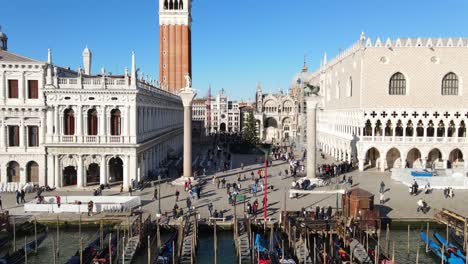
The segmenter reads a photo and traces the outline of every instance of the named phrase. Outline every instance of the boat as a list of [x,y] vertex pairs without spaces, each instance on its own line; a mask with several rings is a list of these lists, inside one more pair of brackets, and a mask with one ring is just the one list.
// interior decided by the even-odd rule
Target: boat
[[16,235],[33,235],[35,231],[35,228],[37,233],[43,233],[47,228],[44,224],[38,223],[36,223],[36,227],[33,222],[32,222],[27,221],[15,227],[16,229],[15,231]]
[[447,244],[447,241],[443,236],[436,232],[434,234],[435,239],[440,243],[440,244],[445,246],[446,251],[448,251],[448,252],[456,255],[456,256],[465,260],[466,258],[465,254],[455,245],[449,242]]
[[[100,242],[100,238],[98,238],[92,242],[85,248],[83,250],[81,254],[83,262],[83,263],[87,263],[91,262],[93,258],[97,255]],[[80,264],[80,252],[78,249],[75,254],[68,260],[67,264]]]
[[446,256],[441,252],[441,248],[437,243],[430,239],[424,231],[421,231],[420,233],[420,237],[423,242],[427,245],[429,250],[433,252],[439,259],[443,259],[443,263],[447,263],[448,260]]
[[449,232],[451,240],[455,242],[458,246],[463,247],[464,243],[464,241],[463,236],[458,235],[454,229],[452,228],[450,228]]
[[260,235],[261,234],[256,234],[254,245],[255,256],[255,260],[254,263],[259,264],[271,264],[272,262],[270,255],[268,251],[264,246],[265,244],[263,240]]
[[166,240],[159,250],[159,253],[156,259],[155,264],[168,264],[173,263],[173,259],[172,261],[174,249],[173,245],[176,245],[175,241],[176,242],[178,235],[176,231],[168,240]]
[[365,248],[359,241],[355,239],[351,239],[349,243],[350,250],[351,250],[353,254],[353,258],[357,260],[359,263],[364,264],[368,264],[372,263],[372,261],[367,252]]
[[4,232],[0,233],[0,248],[4,246],[10,242],[11,241],[10,237],[8,233],[2,233]]
[[[93,262],[91,263],[110,263],[111,257],[113,261],[117,259],[117,238],[116,233],[111,233],[113,234],[112,239],[99,253],[93,258]],[[104,240],[107,241],[109,240]]]
[[[273,245],[274,249],[275,257],[278,261],[280,264],[296,264],[296,262],[293,258],[291,254],[286,250],[288,249],[283,248],[278,237],[279,236],[277,232],[274,233],[273,241]],[[283,255],[284,253],[284,257]]]
[[38,248],[46,238],[48,234],[46,229],[46,231],[37,238],[37,240],[32,241],[26,244],[25,246],[18,250],[12,253],[8,253],[2,257],[0,259],[0,264],[17,264],[24,263],[25,261],[25,256],[35,251],[36,243],[37,242],[37,243]]

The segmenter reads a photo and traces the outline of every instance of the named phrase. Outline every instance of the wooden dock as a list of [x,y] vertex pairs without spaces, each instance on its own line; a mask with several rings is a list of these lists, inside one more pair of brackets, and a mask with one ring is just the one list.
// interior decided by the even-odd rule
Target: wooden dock
[[198,242],[198,220],[196,214],[192,214],[188,216],[188,217],[183,228],[182,236],[178,238],[181,238],[180,245],[181,245],[179,258],[179,263],[183,264],[187,264],[194,263],[195,260],[196,250]]
[[247,264],[252,263],[251,249],[250,245],[252,244],[250,240],[250,235],[251,231],[249,219],[246,218],[238,220],[236,218],[237,225],[234,229],[234,238],[237,254],[239,261],[238,263],[243,263]]

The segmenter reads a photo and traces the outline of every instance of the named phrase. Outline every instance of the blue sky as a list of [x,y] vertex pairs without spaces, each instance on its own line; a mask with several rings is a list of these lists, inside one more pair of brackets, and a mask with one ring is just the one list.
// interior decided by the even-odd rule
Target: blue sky
[[[340,0],[247,0],[243,1],[209,0],[194,0],[193,5],[192,44],[193,64],[193,85],[199,91],[199,96],[205,96],[210,83],[214,93],[223,88],[235,99],[253,99],[257,81],[262,81],[265,92],[288,89],[294,74],[300,71],[306,53],[310,71],[317,68],[325,50],[330,58],[356,41],[363,30],[370,38],[423,37],[468,37],[468,1],[460,0],[394,0],[390,1],[372,0]],[[130,66],[132,49],[136,51],[138,68],[158,79],[158,0],[86,0],[74,1],[52,0],[3,0],[0,6],[1,13],[0,20],[4,32],[8,34],[10,51],[41,60],[46,60],[48,47],[53,48],[54,63],[76,69],[81,65],[81,52],[87,44],[93,53],[93,72],[98,72],[103,65],[109,73],[122,73],[125,66]]]

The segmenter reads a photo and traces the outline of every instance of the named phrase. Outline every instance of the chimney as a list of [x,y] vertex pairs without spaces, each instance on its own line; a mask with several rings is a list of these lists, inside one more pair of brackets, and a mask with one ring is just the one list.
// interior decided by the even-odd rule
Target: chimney
[[92,54],[90,50],[86,47],[83,52],[82,55],[83,58],[84,74],[89,75],[90,75],[91,71],[92,58]]

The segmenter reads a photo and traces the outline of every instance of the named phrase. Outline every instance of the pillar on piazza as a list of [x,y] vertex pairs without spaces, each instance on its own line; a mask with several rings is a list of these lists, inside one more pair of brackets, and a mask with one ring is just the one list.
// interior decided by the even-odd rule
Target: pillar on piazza
[[306,172],[307,178],[316,178],[316,145],[316,122],[317,118],[316,117],[318,105],[320,101],[320,96],[316,95],[317,94],[313,94],[306,97],[307,111],[307,154],[306,158],[307,163]]
[[182,185],[190,179],[193,183],[194,180],[192,176],[192,102],[196,95],[195,89],[192,89],[190,76],[187,73],[185,77],[186,86],[179,94],[182,100],[184,111],[184,124],[183,147],[183,176],[171,182],[175,185]]

